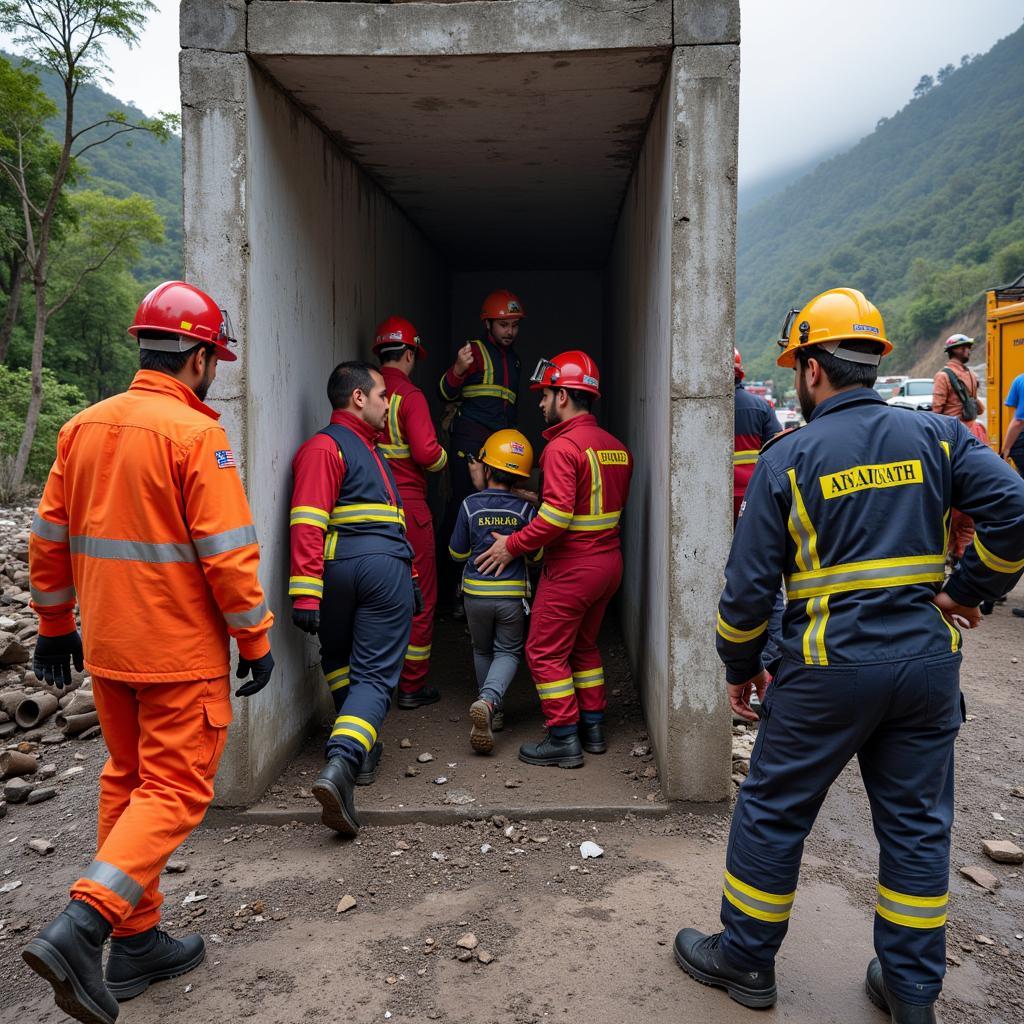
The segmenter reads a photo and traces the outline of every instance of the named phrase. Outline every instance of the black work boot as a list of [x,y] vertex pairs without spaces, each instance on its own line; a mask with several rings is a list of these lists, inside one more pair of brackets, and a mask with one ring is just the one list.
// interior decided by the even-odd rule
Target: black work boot
[[743,971],[733,967],[726,962],[719,944],[722,933],[707,935],[691,927],[680,931],[675,938],[674,949],[677,962],[686,973],[699,982],[714,987],[724,988],[730,997],[742,1005],[755,1009],[768,1008],[775,1004],[777,997],[774,968],[757,971]]
[[494,747],[494,741],[492,724],[493,714],[492,706],[487,700],[480,698],[472,703],[469,709],[469,715],[471,722],[470,743],[473,750],[479,753],[490,753]]
[[935,1024],[937,1018],[934,1009],[934,1003],[923,1005],[917,1005],[905,1003],[888,991],[885,985],[880,960],[876,957],[869,962],[865,982],[865,991],[870,1001],[878,1008],[890,1014],[892,1024]]
[[118,1004],[104,983],[102,971],[102,947],[112,930],[110,923],[93,907],[81,900],[72,900],[66,909],[22,950],[22,956],[28,966],[52,986],[56,1003],[64,1013],[85,1024],[113,1024],[118,1015]]
[[578,726],[578,733],[583,750],[592,754],[602,754],[606,752],[607,748],[604,732],[604,721],[589,722],[581,720]]
[[355,814],[354,795],[354,770],[343,756],[335,756],[329,760],[312,786],[312,794],[323,807],[321,820],[324,825],[345,836],[353,837],[358,834],[359,824]]
[[519,751],[519,759],[525,763],[541,766],[557,766],[563,768],[578,768],[583,766],[584,762],[583,754],[578,735],[575,732],[567,736],[555,736],[549,733],[541,742],[534,744],[523,744]]
[[370,786],[376,779],[383,750],[383,742],[378,740],[366,755],[360,770],[354,780],[356,786]]
[[410,693],[398,691],[397,705],[400,710],[412,710],[438,702],[441,697],[440,693],[436,688],[424,686],[420,690]]
[[205,943],[199,934],[189,934],[179,941],[157,927],[135,935],[112,939],[105,974],[107,988],[119,1002],[126,1001],[144,992],[152,982],[178,977],[192,970],[202,962],[205,956]]

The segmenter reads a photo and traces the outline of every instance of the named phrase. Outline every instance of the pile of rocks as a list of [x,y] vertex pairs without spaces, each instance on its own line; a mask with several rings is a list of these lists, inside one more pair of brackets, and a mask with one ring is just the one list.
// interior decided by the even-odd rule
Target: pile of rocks
[[35,506],[30,505],[0,509],[0,783],[3,787],[3,797],[0,801],[0,818],[6,814],[8,803],[37,803],[56,795],[56,789],[47,783],[54,781],[55,771],[48,774],[42,756],[46,749],[61,745],[71,739],[90,739],[100,733],[89,676],[75,672],[71,687],[64,691],[39,682],[30,667],[37,634],[37,619],[29,606],[28,539]]

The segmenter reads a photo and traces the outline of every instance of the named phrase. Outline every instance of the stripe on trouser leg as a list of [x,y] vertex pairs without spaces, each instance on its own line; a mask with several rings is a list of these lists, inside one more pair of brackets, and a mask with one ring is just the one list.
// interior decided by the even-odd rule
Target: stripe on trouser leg
[[917,896],[900,893],[879,884],[876,913],[885,920],[893,924],[916,929],[932,929],[942,927],[947,921],[948,892],[938,896]]
[[760,890],[743,882],[726,870],[724,874],[723,894],[729,903],[748,916],[769,923],[779,923],[789,919],[795,897],[795,890],[787,894],[775,894]]
[[422,661],[429,660],[431,653],[431,645],[417,645],[409,644],[405,654],[405,660],[414,661]]
[[81,878],[90,880],[106,888],[127,902],[134,908],[144,894],[144,888],[132,877],[115,866],[104,861],[94,860],[89,867],[83,874]]
[[536,686],[540,700],[553,700],[573,696],[575,692],[572,676],[564,679],[550,682],[537,682]]
[[598,668],[576,672],[573,673],[573,684],[576,689],[583,689],[603,686],[605,681],[604,678],[603,666]]
[[325,674],[325,679],[331,691],[335,692],[349,685],[350,681],[350,667],[346,665]]
[[370,722],[356,716],[348,715],[339,715],[335,721],[335,725],[330,737],[346,736],[356,739],[368,752],[373,746],[377,739],[377,731]]

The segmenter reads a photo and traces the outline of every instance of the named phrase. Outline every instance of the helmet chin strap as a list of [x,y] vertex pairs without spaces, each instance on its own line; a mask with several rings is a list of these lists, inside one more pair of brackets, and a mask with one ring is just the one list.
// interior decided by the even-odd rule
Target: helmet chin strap
[[844,348],[840,341],[828,343],[819,343],[818,347],[840,359],[865,365],[878,366],[881,359],[881,354],[864,353]]

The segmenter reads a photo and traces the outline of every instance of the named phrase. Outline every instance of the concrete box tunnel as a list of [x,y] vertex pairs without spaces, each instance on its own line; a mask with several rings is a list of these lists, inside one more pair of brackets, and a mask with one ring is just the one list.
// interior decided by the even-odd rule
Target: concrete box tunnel
[[278,667],[274,683],[249,703],[240,700],[217,788],[220,802],[237,805],[256,798],[297,748],[320,709],[321,685],[316,646],[291,627],[287,594],[290,461],[295,449],[330,415],[324,387],[331,368],[343,358],[368,358],[375,323],[392,312],[414,320],[430,354],[414,377],[440,415],[436,384],[458,345],[477,334],[479,301],[491,288],[508,287],[521,296],[528,312],[520,333],[520,426],[537,442],[542,424],[526,380],[538,357],[581,346],[598,359],[604,392],[595,413],[634,452],[636,469],[623,529],[625,576],[617,610],[667,798],[720,801],[729,794],[729,715],[714,646],[715,610],[730,536],[736,143],[738,100],[738,3],[613,0],[598,12],[569,2],[360,3],[185,0],[181,17],[186,276],[227,303],[243,337],[239,361],[223,368],[212,396],[238,452],[262,547],[261,577],[278,621],[271,638]]

